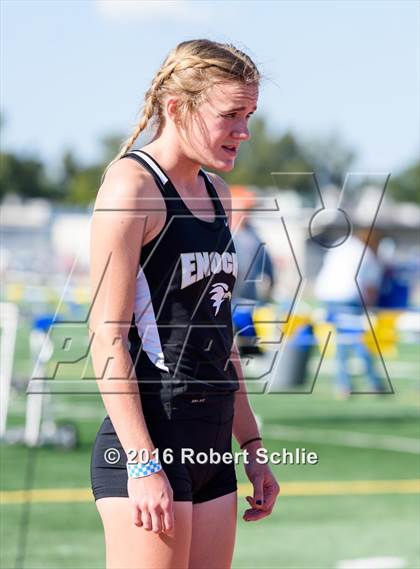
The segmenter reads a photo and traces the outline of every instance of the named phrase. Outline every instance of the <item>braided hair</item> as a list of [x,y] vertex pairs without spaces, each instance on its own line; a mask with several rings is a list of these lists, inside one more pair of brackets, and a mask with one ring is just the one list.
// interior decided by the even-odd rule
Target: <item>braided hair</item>
[[151,85],[145,94],[143,107],[139,120],[132,133],[122,144],[115,158],[109,163],[102,176],[102,182],[109,167],[130,149],[142,131],[146,129],[150,122],[154,122],[157,134],[163,129],[165,121],[163,110],[163,102],[168,95],[175,95],[180,97],[179,117],[186,118],[204,99],[209,88],[218,83],[229,81],[238,81],[246,83],[258,83],[260,79],[259,71],[250,57],[231,44],[220,43],[205,39],[182,42],[169,53],[153,79]]

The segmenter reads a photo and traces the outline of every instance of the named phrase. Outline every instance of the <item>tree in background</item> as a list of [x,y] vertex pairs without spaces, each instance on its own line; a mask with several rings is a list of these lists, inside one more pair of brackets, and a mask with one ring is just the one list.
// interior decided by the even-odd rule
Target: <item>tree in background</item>
[[[233,171],[221,174],[228,184],[253,185],[261,188],[274,187],[280,190],[294,190],[300,193],[306,202],[312,202],[315,196],[311,178],[301,173],[315,172],[320,186],[331,184],[341,188],[345,178],[355,158],[355,153],[343,143],[338,135],[333,134],[327,138],[318,139],[301,143],[291,131],[280,135],[268,131],[266,120],[262,117],[256,117],[250,122],[251,140],[242,146]],[[104,169],[117,153],[124,136],[108,135],[101,140],[101,148],[100,159],[95,163],[87,166],[80,163],[71,149],[63,153],[60,175],[54,179],[46,171],[42,161],[32,157],[18,156],[13,153],[0,152],[0,200],[7,193],[15,193],[23,197],[44,197],[55,201],[84,206],[94,202]],[[420,169],[420,162],[416,162],[397,176],[391,178],[388,193],[398,200],[420,203],[419,185]],[[139,147],[145,142],[140,139],[134,146]],[[0,115],[0,130],[5,123]]]
[[321,187],[327,185],[334,185],[341,189],[346,175],[354,161],[356,155],[352,149],[347,147],[337,134],[333,134],[325,139],[316,139],[303,143],[299,141],[293,133],[287,132],[281,135],[269,133],[263,117],[254,118],[251,124],[251,140],[241,148],[234,170],[223,176],[229,184],[255,185],[263,189],[270,186],[282,190],[295,190],[301,194],[305,202],[313,203],[315,197],[312,179],[306,174],[314,172]]
[[[6,152],[0,151],[0,200],[8,193],[13,193],[25,198],[40,197],[54,199],[56,195],[56,187],[49,179],[45,171],[44,164],[36,157],[17,155],[11,152]],[[2,137],[4,133],[4,127],[6,122],[3,113],[0,113],[0,136]]]
[[74,154],[69,150],[64,153],[62,161],[61,174],[59,184],[62,188],[64,193],[64,202],[72,204],[87,205],[94,201],[99,187],[102,174],[106,166],[113,158],[116,155],[123,138],[115,135],[107,135],[101,141],[101,158],[99,162],[86,168],[79,164]]
[[[233,171],[223,175],[228,184],[254,185],[262,188],[275,186],[280,189],[291,189],[309,195],[313,190],[307,177],[299,175],[300,172],[312,171],[312,167],[307,158],[303,149],[293,134],[288,132],[280,136],[269,133],[267,127],[265,119],[261,117],[257,117],[252,120],[251,127],[251,137],[249,142],[242,146]],[[272,176],[277,172],[281,172],[282,176]]]
[[57,191],[57,187],[48,177],[45,171],[44,165],[39,159],[26,157],[19,157],[16,154],[0,152],[0,200],[8,193],[13,193],[25,198],[29,198],[40,197],[54,200],[62,198]]
[[344,183],[346,175],[350,170],[356,158],[356,152],[352,149],[346,146],[338,134],[334,133],[325,138],[318,138],[308,141],[304,145],[304,150],[307,160],[312,164],[312,170],[316,173],[318,182],[321,187],[327,185],[333,185],[341,189]]
[[410,202],[420,204],[420,160],[405,169],[397,176],[391,176],[388,187],[389,194],[393,196],[398,201]]

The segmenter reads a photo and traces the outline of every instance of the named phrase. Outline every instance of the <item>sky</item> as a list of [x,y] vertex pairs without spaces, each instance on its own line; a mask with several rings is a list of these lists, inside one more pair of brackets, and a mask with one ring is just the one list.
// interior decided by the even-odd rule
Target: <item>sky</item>
[[71,148],[83,164],[90,164],[101,156],[101,139],[110,133],[128,137],[136,121],[145,92],[167,53],[181,41],[204,37],[233,44],[251,55],[264,76],[260,92],[258,113],[265,117],[272,131],[281,134],[290,129],[303,140],[315,140],[335,134],[358,153],[354,169],[366,172],[398,172],[420,155],[419,37],[420,33],[419,3],[415,0],[383,1],[290,1],[218,0],[211,1],[80,0],[1,0],[1,77],[2,149],[40,157],[52,170],[57,167],[63,151]]

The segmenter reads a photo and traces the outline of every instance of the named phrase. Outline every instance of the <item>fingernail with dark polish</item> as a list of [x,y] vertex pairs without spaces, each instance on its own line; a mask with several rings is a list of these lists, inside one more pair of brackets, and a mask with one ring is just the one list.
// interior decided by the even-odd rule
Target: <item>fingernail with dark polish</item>
[[256,500],[256,504],[258,505],[262,505],[262,501],[260,500]]

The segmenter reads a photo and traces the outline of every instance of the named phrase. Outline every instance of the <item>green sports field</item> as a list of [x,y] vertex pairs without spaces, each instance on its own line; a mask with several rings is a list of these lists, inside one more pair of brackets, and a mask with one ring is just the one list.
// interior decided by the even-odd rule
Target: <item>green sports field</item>
[[[237,468],[240,496],[237,541],[233,568],[337,568],[340,561],[364,558],[394,557],[402,568],[414,569],[419,567],[420,514],[419,413],[418,351],[405,344],[394,357],[386,360],[395,395],[355,395],[345,401],[337,401],[331,396],[332,362],[326,361],[312,394],[251,395],[252,406],[263,422],[264,444],[270,451],[301,448],[317,453],[319,460],[317,465],[272,466],[282,486],[282,494],[271,517],[255,523],[244,523],[240,516],[247,506],[244,496],[248,491],[242,465]],[[1,568],[102,568],[105,562],[102,528],[89,487],[89,469],[91,445],[105,412],[95,386],[91,381],[91,394],[82,393],[78,387],[71,393],[53,395],[52,401],[59,423],[75,422],[79,431],[80,445],[76,450],[67,451],[51,448],[26,449],[22,446],[2,447]],[[22,329],[19,334],[14,373],[21,378],[30,373],[26,335],[27,331]],[[23,424],[25,393],[13,393],[9,426]],[[67,367],[56,379],[72,379],[78,385],[82,362]]]

